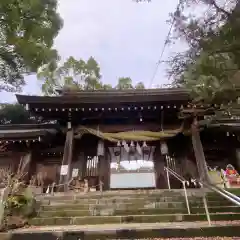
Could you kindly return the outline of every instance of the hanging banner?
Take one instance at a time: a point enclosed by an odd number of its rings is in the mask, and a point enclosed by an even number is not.
[[[78,177],[79,169],[75,168],[72,170],[72,176],[73,178]]]
[[[61,166],[60,175],[65,176],[68,174],[68,165],[63,165]]]

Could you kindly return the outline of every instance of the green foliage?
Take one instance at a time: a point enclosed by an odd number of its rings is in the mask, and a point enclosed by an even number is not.
[[[122,77],[118,79],[118,85],[117,83],[116,89],[133,89],[132,81],[130,77]]]
[[[212,103],[225,104],[230,101],[234,101],[238,97],[238,93],[235,89],[239,86],[239,82],[237,78],[236,71],[229,71],[229,69],[233,67],[237,70],[237,66],[233,63],[232,59],[228,58],[228,54],[218,54],[214,56],[210,56],[206,53],[202,52],[198,59],[196,61],[194,65],[189,66],[187,72],[186,70],[183,76],[183,82],[184,86],[191,90],[194,98],[196,102],[200,101],[202,103],[210,104]]]
[[[145,89],[144,83],[142,82],[140,82],[136,84],[135,89]]]
[[[57,94],[57,90],[64,88],[75,90],[94,90],[98,89],[102,87],[102,83],[100,81],[101,76],[100,72],[100,68],[98,64],[95,59],[91,56],[87,61],[81,60],[83,59],[77,60],[72,57],[69,57],[64,63],[59,66],[50,63],[46,65],[39,71],[38,75],[38,79],[44,81],[42,86],[42,90],[46,95],[50,95]]]
[[[70,56],[64,63],[58,66],[53,63],[50,63],[41,68],[38,74],[38,79],[44,82],[42,86],[42,90],[44,94],[49,95],[54,95],[58,94],[58,90],[76,91],[83,90],[99,90],[122,89],[145,89],[144,85],[141,81],[134,87],[132,83],[132,79],[129,77],[122,77],[118,79],[118,83],[115,88],[111,85],[102,83],[101,80],[100,67],[96,60],[92,56],[86,61],[81,59],[77,60]]]
[[[203,103],[214,103],[225,104],[236,100],[240,93],[236,90],[239,86],[239,79],[238,81],[240,62],[240,34],[239,30],[240,16],[239,7],[232,2],[228,5],[225,1],[205,0],[183,0],[181,5],[172,16],[174,21],[175,37],[184,41],[188,46],[187,51],[177,54],[169,60],[170,65],[169,74],[174,77],[176,85],[186,87],[192,91],[195,101]],[[200,8],[207,10],[199,16],[191,14],[187,15],[186,10],[196,6]]]
[[[0,110],[0,124],[24,124],[39,123],[40,121],[41,120],[36,117],[31,117],[28,111],[26,111],[24,107],[22,105],[18,104],[2,104]]]
[[[0,90],[13,91],[18,91],[25,82],[24,81],[23,75],[37,71],[38,67],[51,61],[55,61],[57,58],[57,52],[51,48],[54,40],[62,26],[62,21],[57,12],[57,0],[1,0],[0,3],[0,82],[1,80]]]
[[[36,214],[38,206],[37,207],[36,200],[32,194],[28,193],[27,194],[27,190],[29,192],[31,191],[27,189],[29,188],[26,188],[25,191],[18,195],[9,195],[6,202],[5,203],[5,215],[8,216],[22,216],[23,218],[27,217],[28,218],[34,217]]]
[[[6,202],[5,207],[6,209],[11,211],[14,210],[20,210],[22,209],[29,203],[30,199],[29,199],[23,195],[19,195],[17,196],[9,196]]]
[[[122,90],[133,89],[145,89],[144,83],[143,82],[139,82],[134,86],[132,82],[132,79],[129,77],[122,77],[118,79],[118,83],[115,88],[116,89]]]

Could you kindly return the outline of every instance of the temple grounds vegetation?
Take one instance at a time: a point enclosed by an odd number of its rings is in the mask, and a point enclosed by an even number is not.
[[[9,170],[5,169],[1,169],[0,174],[1,183],[2,187],[6,187],[4,190],[6,195],[4,198],[4,206],[2,204],[1,207],[2,209],[4,207],[4,213],[3,218],[1,221],[1,231],[5,231],[11,229],[13,229],[25,226],[28,222],[28,219],[36,215],[37,208],[37,204],[30,187],[25,185],[23,180],[25,175],[20,172],[18,174],[14,174]]]
[[[20,91],[22,86],[25,84],[24,77],[27,74],[32,73],[36,73],[37,69],[44,64],[51,62],[53,63],[59,58],[56,50],[52,48],[54,39],[62,27],[62,21],[57,11],[57,0],[1,0],[0,3],[0,91],[2,90],[15,92],[16,91]]]
[[[187,47],[186,51],[179,52],[174,55],[165,61],[168,65],[168,74],[173,80],[173,86],[178,87],[184,87],[190,90],[194,100],[193,104],[195,108],[201,106],[207,107],[217,104],[215,108],[217,115],[239,115],[238,107],[236,103],[239,96],[240,56],[240,35],[239,31],[240,17],[240,1],[236,0],[227,1],[223,0],[218,1],[214,0],[181,0],[175,12],[171,14],[170,22],[173,26],[172,36],[167,40],[170,45],[178,41],[183,42]],[[138,2],[152,2],[147,0],[135,0]]]
[[[144,89],[145,87],[141,81],[134,86],[130,77],[120,77],[116,86],[113,86],[109,84],[104,84],[101,80],[101,70],[99,65],[97,61],[91,56],[86,62],[82,59],[77,60],[73,57],[70,57],[62,64],[55,65],[51,63],[47,64],[39,69],[38,75],[38,79],[43,82],[42,89],[43,93],[47,95],[54,95],[58,94],[58,90],[62,89],[70,91],[89,90],[105,90],[116,89],[120,90],[125,89]]]

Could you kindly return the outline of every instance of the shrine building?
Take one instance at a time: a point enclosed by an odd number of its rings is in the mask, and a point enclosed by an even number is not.
[[[9,169],[14,173],[19,172],[25,173],[24,178],[27,182],[31,181],[45,189],[52,184],[64,184],[64,191],[76,187],[87,178],[90,187],[98,191],[101,182],[103,190],[120,189],[162,189],[169,188],[168,181],[164,167],[168,166],[186,179],[194,179],[199,177],[191,130],[191,118],[187,120],[179,117],[181,109],[189,109],[191,100],[188,90],[178,88],[171,88],[169,89],[130,90],[107,90],[74,92],[68,91],[63,91],[57,96],[38,96],[16,95],[17,100],[34,116],[41,117],[43,124],[0,125],[0,140],[2,148],[0,155],[0,170]],[[225,170],[229,163],[237,172],[240,168],[239,140],[238,135],[239,128],[235,125],[224,124],[201,129],[200,134],[205,157],[209,170],[215,167]],[[170,182],[171,188],[181,188],[181,183],[170,176]]]

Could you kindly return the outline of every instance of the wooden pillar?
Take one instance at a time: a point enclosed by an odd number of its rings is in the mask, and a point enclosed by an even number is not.
[[[72,162],[73,144],[73,138],[74,134],[73,129],[68,129],[67,134],[66,132],[66,137],[64,149],[62,164],[61,168],[59,184],[64,184],[62,185],[61,185],[60,189],[62,189],[62,186],[65,192],[68,190],[68,183],[71,177],[71,170],[70,172],[71,167],[70,167]],[[64,170],[66,171],[61,171]]]
[[[78,156],[79,166],[79,175],[80,179],[83,179],[85,175],[86,168],[86,164],[84,152],[80,152]]]
[[[159,189],[163,188],[167,188],[167,184],[166,186],[164,186],[166,182],[164,179],[163,179],[165,175],[164,171],[165,159],[164,159],[165,157],[161,154],[160,147],[156,147],[156,150],[155,150],[153,162],[154,162],[154,170],[155,174],[156,188]]]
[[[105,168],[104,164],[104,160],[105,160],[104,156],[98,156],[99,161],[98,166],[99,181],[99,184],[101,180],[104,184],[104,166]],[[104,190],[104,185],[103,188]]]
[[[199,173],[200,179],[200,180],[210,182],[209,176],[208,174],[208,170],[204,153],[199,131],[197,119],[195,118],[191,126],[192,140],[193,147],[196,161]]]
[[[105,176],[104,170],[105,172],[105,155],[106,157],[105,145],[104,141],[100,139],[98,143],[97,149],[98,163],[98,175],[99,179],[98,180],[98,184],[103,183],[103,190],[105,189],[104,184],[105,186],[104,182],[105,178],[104,174]]]
[[[110,177],[111,171],[110,167],[111,161],[111,157],[108,150],[106,148],[105,150],[105,157],[103,159],[102,164],[102,168],[103,184],[104,184],[103,187],[104,190],[109,190],[110,188]]]

